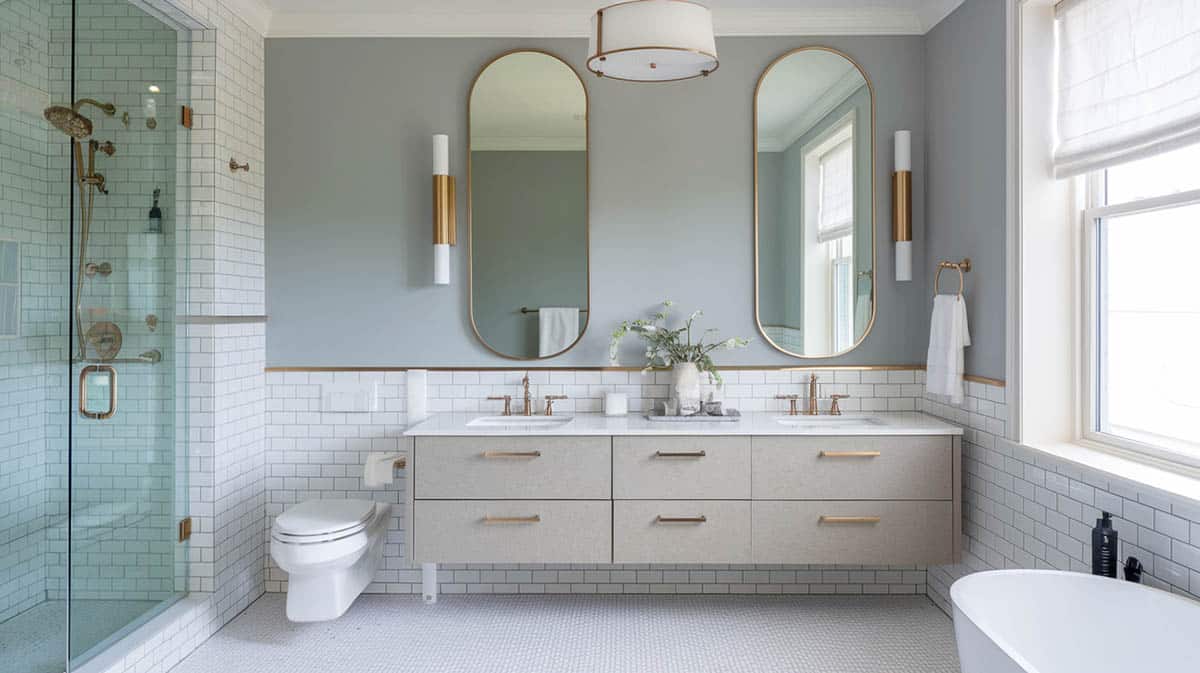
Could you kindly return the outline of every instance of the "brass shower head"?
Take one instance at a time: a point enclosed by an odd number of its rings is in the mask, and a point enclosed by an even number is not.
[[[62,106],[52,106],[44,109],[44,117],[55,127],[73,138],[81,140],[91,135],[93,131],[93,124],[90,120],[73,109]]]

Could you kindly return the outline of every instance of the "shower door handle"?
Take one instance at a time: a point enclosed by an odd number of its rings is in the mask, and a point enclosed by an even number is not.
[[[115,415],[117,404],[117,371],[109,365],[89,365],[82,368],[79,377],[79,410],[82,416],[92,419],[103,420],[110,418]],[[92,374],[106,374],[108,378],[109,397],[107,410],[100,412],[89,411],[87,407],[87,377]]]

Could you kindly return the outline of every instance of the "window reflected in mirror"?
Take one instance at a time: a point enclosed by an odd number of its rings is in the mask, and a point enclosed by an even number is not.
[[[771,65],[760,78],[755,97],[756,277],[757,316],[761,331],[776,348],[800,357],[826,357],[852,350],[869,330],[874,318],[873,92],[862,70],[845,56],[825,48],[805,48],[786,54]]]

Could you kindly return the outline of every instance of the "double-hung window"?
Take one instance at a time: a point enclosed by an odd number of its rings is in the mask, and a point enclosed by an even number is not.
[[[1056,28],[1057,89],[1055,171],[1061,178],[1073,180],[1081,197],[1080,238],[1082,283],[1080,434],[1089,441],[1200,467],[1200,57],[1200,5],[1190,0],[1158,0],[1153,3],[1128,3],[1105,0],[1065,0],[1058,5]]]
[[[819,304],[806,307],[806,317],[811,324],[823,326],[827,334],[809,335],[810,342],[826,344],[825,348],[838,352],[849,349],[854,343],[854,166],[854,126],[852,116],[848,115],[832,125],[805,153],[806,173],[811,184],[805,190],[813,199],[812,217],[805,238],[812,247],[806,257],[806,284],[825,289],[808,295],[811,300],[820,296]]]

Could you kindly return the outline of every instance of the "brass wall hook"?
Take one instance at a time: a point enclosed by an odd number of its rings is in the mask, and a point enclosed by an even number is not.
[[[248,172],[250,168],[249,163],[239,164],[236,159],[231,157],[228,165],[231,172],[235,172],[239,170]]]

